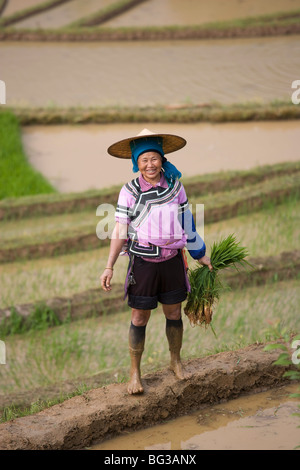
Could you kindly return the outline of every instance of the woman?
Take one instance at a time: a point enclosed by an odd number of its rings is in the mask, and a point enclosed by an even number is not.
[[[185,378],[180,356],[183,332],[183,325],[181,315],[181,303],[186,299],[189,286],[182,250],[186,247],[193,258],[213,269],[210,260],[205,254],[206,248],[204,242],[196,231],[192,214],[188,207],[188,200],[183,186],[180,181],[181,173],[166,159],[165,154],[178,150],[186,144],[185,138],[169,134],[156,134],[145,129],[135,137],[122,140],[108,147],[108,154],[121,158],[131,158],[134,172],[140,172],[139,177],[124,185],[120,191],[116,213],[116,224],[112,237],[107,265],[101,277],[102,288],[106,291],[110,291],[114,265],[120,253],[124,248],[124,241],[128,241],[126,250],[130,259],[125,285],[125,294],[128,298],[128,304],[132,309],[129,333],[129,348],[131,361],[130,378],[128,389],[129,394],[143,393],[140,366],[145,340],[146,327],[152,311],[160,301],[166,320],[166,332],[170,353],[170,366],[178,379]]]

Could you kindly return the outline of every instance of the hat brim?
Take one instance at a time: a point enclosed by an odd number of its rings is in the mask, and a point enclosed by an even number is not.
[[[148,135],[142,135],[124,139],[115,143],[110,146],[107,150],[109,154],[115,157],[120,158],[130,159],[132,154],[130,143],[135,140],[144,139]],[[170,134],[152,134],[147,137],[160,137],[164,140],[162,145],[164,153],[167,154],[178,150],[184,147],[187,143],[185,139],[179,136]]]

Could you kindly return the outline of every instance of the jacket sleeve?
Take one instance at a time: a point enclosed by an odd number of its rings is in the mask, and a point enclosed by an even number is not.
[[[206,251],[206,246],[203,240],[198,233],[196,229],[193,215],[190,209],[186,209],[186,210],[178,215],[181,225],[187,236],[187,243],[186,247],[190,255],[195,259],[200,259],[205,255]]]
[[[130,213],[132,208],[133,207],[135,202],[134,198],[127,188],[125,184],[121,190],[119,194],[118,201],[115,213],[115,221],[120,223],[129,225],[131,221],[130,217]]]

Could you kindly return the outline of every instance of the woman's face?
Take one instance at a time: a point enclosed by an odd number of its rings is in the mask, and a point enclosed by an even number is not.
[[[160,178],[160,173],[162,166],[162,158],[160,154],[156,152],[150,151],[144,153],[138,158],[137,162],[139,170],[146,181],[152,184],[159,182]]]

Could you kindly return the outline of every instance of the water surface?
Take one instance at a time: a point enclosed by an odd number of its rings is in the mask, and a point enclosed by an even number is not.
[[[116,2],[114,0],[73,0],[63,4],[22,20],[14,24],[14,27],[19,28],[36,28],[49,29],[62,27],[88,16],[97,12]]]
[[[241,18],[293,10],[300,8],[300,0],[274,0],[270,1],[254,0],[193,0],[152,0],[144,2],[140,5],[105,23],[106,26],[116,27],[119,26],[140,26],[189,25],[193,25],[202,24],[210,22],[223,21]]]
[[[47,106],[67,107],[78,106],[116,106],[120,105],[135,106],[182,103],[204,103],[217,101],[226,104],[238,102],[264,102],[278,99],[291,100],[293,80],[299,79],[300,61],[300,42],[298,36],[284,37],[216,40],[206,41],[178,41],[73,43],[5,42],[0,45],[0,75],[7,85],[7,105],[32,107]]]
[[[107,154],[107,148],[113,143],[124,138],[136,136],[145,127],[156,133],[164,132],[183,136],[187,141],[187,145],[182,149],[167,156],[180,170],[186,177],[201,174],[232,170],[245,170],[261,165],[300,160],[300,125],[299,121],[281,121],[277,122],[256,122],[211,124],[207,123],[189,124],[131,124],[60,126],[31,126],[23,128],[23,142],[26,153],[32,166],[37,169],[61,192],[82,191],[93,188],[101,188],[116,184],[123,184],[134,177],[131,161],[115,158]]]
[[[188,416],[181,417],[163,424],[108,440],[91,448],[93,450],[291,450],[300,444],[299,416],[292,415],[298,412],[299,399],[289,399],[287,394],[299,392],[299,387],[291,385],[284,388],[242,397],[218,405],[205,408]]]

